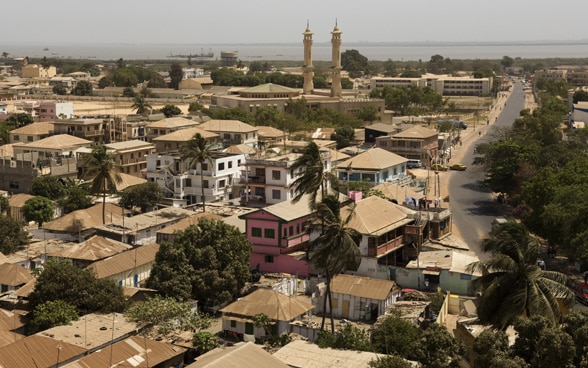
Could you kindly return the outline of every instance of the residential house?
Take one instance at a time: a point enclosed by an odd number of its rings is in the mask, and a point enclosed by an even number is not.
[[[107,127],[112,119],[108,117],[102,118],[88,118],[66,119],[60,119],[54,120],[55,134],[66,134],[85,139],[95,143],[105,143],[109,140]]]
[[[13,147],[14,155],[18,156],[25,153],[24,159],[32,157],[41,160],[53,158],[57,158],[74,157],[74,153],[80,148],[84,147],[88,148],[92,145],[92,141],[66,134],[55,134],[39,140],[18,145],[14,144]],[[33,157],[35,153],[39,157]]]
[[[159,249],[159,244],[153,243],[135,247],[132,249],[95,262],[89,265],[87,269],[93,271],[97,279],[110,279],[115,281],[121,286],[139,287],[149,276],[154,263],[156,254]]]
[[[147,167],[145,175],[148,181],[155,182],[159,185],[165,197],[171,200],[174,206],[184,206],[203,202],[202,189],[204,187],[204,201],[220,201],[233,199],[237,194],[240,171],[240,166],[245,160],[245,156],[241,154],[235,154],[219,151],[211,151],[211,162],[198,163],[195,167],[188,168],[188,159],[183,159],[181,153],[155,154],[147,156]]]
[[[245,144],[254,147],[258,147],[258,128],[237,120],[210,120],[198,125],[198,128],[218,134],[220,142],[227,146],[238,144]]]
[[[295,195],[295,191],[291,186],[294,182],[301,172],[293,172],[291,168],[294,163],[302,155],[297,153],[287,153],[282,155],[273,156],[269,154],[265,156],[248,158],[242,166],[241,183],[242,187],[241,194],[241,203],[247,206],[259,207],[291,200]],[[325,172],[329,172],[331,168],[330,163],[330,155],[329,151],[321,151]]]
[[[76,86],[78,81],[78,80],[72,77],[62,77],[54,76],[50,78],[49,82],[49,86],[54,87],[59,86],[63,86],[65,89],[67,93],[71,93]]]
[[[22,66],[21,71],[21,78],[52,78],[57,74],[55,66],[50,66],[46,68],[40,65],[34,64],[30,64]]]
[[[53,134],[54,130],[53,122],[35,122],[30,124],[11,130],[9,134],[10,136],[10,143],[25,143],[37,141],[48,137]]]
[[[10,263],[4,263],[0,265],[0,295],[14,291],[18,290],[21,287],[34,278],[29,270],[19,265]]]
[[[350,158],[340,163],[335,170],[340,181],[367,181],[370,185],[374,185],[386,182],[391,182],[401,184],[409,184],[412,180],[411,176],[406,173],[408,159],[380,148],[373,148]]]
[[[253,245],[250,261],[251,268],[258,267],[262,272],[279,273],[288,273],[305,277],[310,274],[310,266],[306,256],[307,245],[310,238],[308,227],[312,214],[308,204],[308,196],[305,196],[295,204],[291,201],[286,201],[260,209],[252,211],[240,216],[246,223],[246,233],[249,240]]]
[[[76,72],[68,73],[64,76],[69,77],[71,77],[77,80],[89,80],[91,77],[91,73],[86,71],[80,71]]]
[[[482,275],[478,273],[471,274],[467,269],[468,265],[479,260],[476,256],[454,250],[438,250],[434,251],[423,251],[418,254],[417,259],[411,261],[404,267],[395,267],[395,274],[393,279],[404,287],[413,288],[434,290],[438,287],[444,290],[449,290],[453,294],[472,295],[473,291],[471,287],[471,281]]]
[[[372,352],[326,348],[321,348],[316,344],[308,341],[300,340],[294,340],[281,348],[272,356],[285,363],[290,367],[305,368],[329,368],[333,367],[342,368],[370,368],[370,362],[378,359],[383,354],[377,354]]]
[[[272,321],[273,335],[290,334],[290,322],[302,319],[308,312],[314,309],[313,305],[295,296],[287,296],[271,289],[258,289],[219,310],[222,314],[222,330],[237,336],[245,336],[259,338],[266,336],[266,332],[263,328],[254,326],[253,316],[263,313]]]
[[[147,156],[156,152],[155,146],[151,143],[146,142],[139,140],[131,140],[123,142],[109,143],[105,145],[109,150],[113,150],[112,154],[115,161],[121,168],[121,172],[135,176],[142,177],[143,170],[146,169],[147,163]]]
[[[152,143],[155,144],[157,154],[164,154],[177,153],[181,154],[183,149],[194,136],[197,132],[205,139],[208,145],[215,145],[218,141],[218,134],[202,130],[196,127],[190,127],[188,128],[180,129],[152,139]]]
[[[178,130],[197,126],[200,122],[182,117],[177,116],[175,117],[165,118],[158,121],[153,122],[146,125],[146,137],[147,141],[151,142],[155,138],[166,135],[170,133]]]
[[[103,225],[102,217],[103,211],[103,203],[98,203],[88,208],[74,211],[54,220],[43,224],[43,229],[52,233],[52,237],[56,237],[67,240],[74,241],[81,241],[95,234],[95,228]],[[117,222],[123,218],[127,211],[113,203],[107,202],[104,209],[106,224]]]
[[[398,264],[405,264],[407,259],[414,253],[409,240],[405,235],[407,225],[415,223],[418,212],[396,204],[376,196],[371,196],[364,199],[357,200],[353,206],[342,207],[341,215],[344,220],[353,213],[347,225],[361,234],[361,240],[359,246],[362,257],[361,263],[357,271],[352,273],[363,276],[382,279],[390,279],[390,266]]]
[[[109,223],[95,227],[96,234],[122,242],[136,246],[155,243],[157,231],[173,224],[188,216],[192,215],[193,211],[180,208],[168,207],[130,217],[124,217]]]
[[[27,311],[18,310],[16,304],[11,305],[13,306],[6,306],[12,310],[0,309],[0,347],[10,344],[25,337],[24,327],[28,324],[28,319],[26,316]],[[13,304],[17,302],[13,300]]]
[[[258,137],[259,145],[260,149],[264,149],[276,146],[284,145],[286,140],[288,136],[284,131],[268,126],[263,126],[257,125],[258,133]]]
[[[73,102],[55,101],[41,101],[38,110],[38,115],[39,119],[44,120],[67,119],[73,118],[74,114],[74,107]]]
[[[176,223],[166,227],[157,231],[156,239],[156,243],[160,244],[163,242],[173,242],[175,235],[179,232],[184,230],[190,226],[197,225],[201,218],[206,218],[217,221],[222,219],[224,217],[208,212],[201,212],[199,213],[195,213],[187,217],[182,219]]]
[[[376,123],[369,126],[365,127],[364,131],[365,136],[364,137],[365,143],[370,144],[375,144],[377,137],[390,135],[396,133],[398,129],[395,125],[380,123]]]
[[[88,239],[80,243],[73,243],[68,245],[62,249],[48,254],[50,258],[64,259],[70,261],[78,267],[83,268],[87,267],[92,263],[115,255],[122,252],[127,251],[133,247],[130,245],[107,238],[100,236],[93,236]]]
[[[37,333],[36,336],[49,337],[55,340],[76,346],[87,350],[85,355],[108,347],[114,343],[128,338],[137,334],[141,327],[138,323],[129,321],[122,313],[111,313],[105,314],[89,313],[74,321],[70,321],[67,325],[56,326]],[[112,328],[114,322],[115,328]]]
[[[395,134],[377,137],[375,141],[376,146],[404,157],[410,159],[420,160],[425,163],[431,162],[431,159],[437,157],[438,145],[438,132],[419,126],[415,126]]]
[[[332,278],[331,283],[332,307],[333,317],[338,319],[342,318],[356,321],[375,322],[378,317],[385,314],[386,308],[396,302],[401,294],[401,289],[395,281],[343,274],[339,274]],[[312,303],[318,307],[318,312],[322,312],[323,300],[325,296],[325,283],[319,284],[320,291],[319,297]]]
[[[94,352],[79,359],[73,362],[62,366],[64,368],[88,368],[112,366],[123,367],[136,367],[143,366],[157,368],[164,368],[179,367],[183,366],[184,354],[187,349],[166,342],[147,339],[144,337],[132,336],[121,341],[114,343],[107,348]]]
[[[83,356],[87,350],[83,348],[64,342],[60,342],[48,337],[37,335],[32,335],[7,345],[0,347],[0,366],[5,367],[32,368],[49,368],[57,366],[61,367],[65,364],[73,361]]]
[[[26,220],[23,214],[23,207],[26,201],[34,197],[34,196],[29,194],[23,193],[19,193],[21,194],[16,194],[9,197],[8,200],[9,202],[8,215],[18,222],[22,224],[26,223]]]
[[[225,346],[217,348],[197,357],[195,362],[186,366],[186,368],[242,368],[246,367],[267,368],[289,368],[291,366],[274,357],[258,345],[252,342],[241,342],[231,346]]]
[[[13,103],[14,109],[13,113],[25,113],[30,115],[34,118],[36,118],[38,113],[38,109],[40,105],[39,101],[33,100],[21,100]],[[32,87],[28,86],[15,86],[11,87],[11,91],[14,88],[19,88],[18,91],[24,90],[28,91]]]

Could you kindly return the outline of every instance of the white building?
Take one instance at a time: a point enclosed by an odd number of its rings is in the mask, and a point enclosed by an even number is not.
[[[434,75],[428,74],[418,78],[384,77],[375,77],[370,80],[370,89],[382,88],[387,86],[395,88],[404,86],[407,87],[411,85],[422,88],[429,86],[436,92],[442,95],[467,96],[485,96],[490,94],[492,86],[492,78],[455,77],[440,75]]]

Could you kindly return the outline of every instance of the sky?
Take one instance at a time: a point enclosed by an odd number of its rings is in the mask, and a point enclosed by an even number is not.
[[[588,9],[588,0],[561,0],[555,3],[542,0],[495,0],[486,2],[466,0],[440,0],[402,1],[378,0],[368,1],[346,0],[301,0],[297,1],[261,0],[246,1],[226,0],[199,1],[195,0],[142,1],[138,0],[102,0],[93,2],[74,0],[27,0],[26,2],[8,1],[2,4],[2,13],[0,45],[35,44],[163,44],[203,44],[300,43],[308,20],[316,42],[328,42],[337,20],[344,42],[479,42],[588,40],[585,23],[578,17],[574,20],[573,14],[585,14]]]

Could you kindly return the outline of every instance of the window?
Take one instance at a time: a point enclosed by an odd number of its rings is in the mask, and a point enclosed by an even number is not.
[[[9,184],[9,188],[12,189],[19,189],[19,182],[17,181],[10,181]]]
[[[251,229],[251,233],[252,237],[261,237],[262,235],[262,230],[263,229],[254,227]]]
[[[220,170],[224,170],[225,168],[225,166],[224,162],[220,162],[219,164],[218,162],[218,168],[219,172]]]
[[[227,133],[226,132],[223,136],[224,139],[229,140],[231,137],[231,135]]]
[[[31,136],[27,136],[27,140],[28,142],[32,142],[33,141],[33,137]]]
[[[280,180],[281,176],[281,174],[279,170],[272,170],[272,179],[275,180]]]
[[[245,322],[245,334],[251,335],[254,334],[254,327],[253,323],[251,323],[247,322],[246,324]]]
[[[279,199],[277,200],[281,199],[281,194],[280,190],[272,190],[272,199]]]
[[[14,135],[13,137],[14,141],[19,141],[20,140],[19,135]]]
[[[333,309],[337,309],[338,307],[338,299],[336,298],[332,298],[332,307]]]
[[[275,230],[273,229],[265,229],[264,232],[264,236],[265,238],[269,238],[271,239],[275,238]]]
[[[234,166],[232,164],[234,163],[231,161],[229,161],[228,164],[228,168],[230,169]]]
[[[267,263],[274,263],[274,256],[272,255],[266,255],[264,258],[264,262]]]
[[[290,226],[289,229],[289,236],[293,236],[293,231],[294,227],[292,226]]]
[[[203,183],[203,187],[205,188],[209,188],[209,182],[208,180],[204,180]]]
[[[203,171],[207,171],[208,169],[208,163],[201,163],[201,166]]]
[[[219,183],[219,189],[221,189],[225,187],[226,185],[226,180],[220,180]]]
[[[230,327],[232,328],[236,328],[236,326],[237,322],[235,320],[231,320],[230,323]]]
[[[265,176],[265,169],[263,168],[256,168],[255,171],[255,176]]]
[[[186,178],[188,179],[185,179],[185,186],[187,187],[191,187],[192,185],[191,179],[190,178]]]

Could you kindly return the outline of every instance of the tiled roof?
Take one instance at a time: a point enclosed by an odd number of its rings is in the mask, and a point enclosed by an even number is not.
[[[142,148],[149,149],[147,148],[151,148],[155,147],[151,143],[139,140],[128,140],[128,141],[109,143],[104,145],[108,148],[111,149],[118,151],[123,151],[131,149]]]
[[[331,291],[337,293],[375,300],[386,300],[391,292],[400,290],[400,288],[394,281],[367,277],[349,275],[345,274],[341,274],[334,277],[331,282]]]
[[[408,159],[383,149],[379,148],[373,148],[369,150],[352,157],[345,161],[341,162],[338,166],[339,169],[376,170],[381,170],[405,163],[409,160]]]
[[[12,207],[23,207],[25,202],[30,199],[35,197],[33,195],[22,193],[18,194],[16,194],[9,197],[9,206]]]
[[[116,183],[116,190],[119,192],[133,186],[143,184],[147,182],[147,180],[136,176],[124,173],[119,173],[120,176],[122,180],[120,183]]]
[[[313,305],[306,302],[293,296],[287,296],[271,289],[258,289],[250,294],[228,305],[220,310],[223,314],[227,314],[248,317],[252,317],[258,314],[263,313],[273,320],[286,321],[290,321],[300,316],[313,309]]]
[[[96,261],[123,252],[133,247],[129,245],[112,239],[111,239],[95,235],[81,243],[75,243],[68,247],[49,254],[49,256],[54,257],[66,258],[79,260]]]
[[[237,144],[239,145],[234,145],[230,146],[223,151],[229,153],[242,154],[253,155],[257,154],[257,149],[245,144]]]
[[[258,131],[258,135],[261,137],[275,137],[279,138],[280,137],[284,137],[286,134],[281,130],[268,126],[261,126],[257,126]]]
[[[95,272],[97,279],[102,279],[127,271],[135,269],[137,267],[154,262],[156,253],[159,249],[160,245],[154,243],[141,246],[135,248],[99,261],[93,263],[86,268]]]
[[[212,132],[231,132],[240,133],[255,132],[259,129],[246,123],[242,122],[238,120],[219,120],[213,119],[199,125],[198,128]]]

